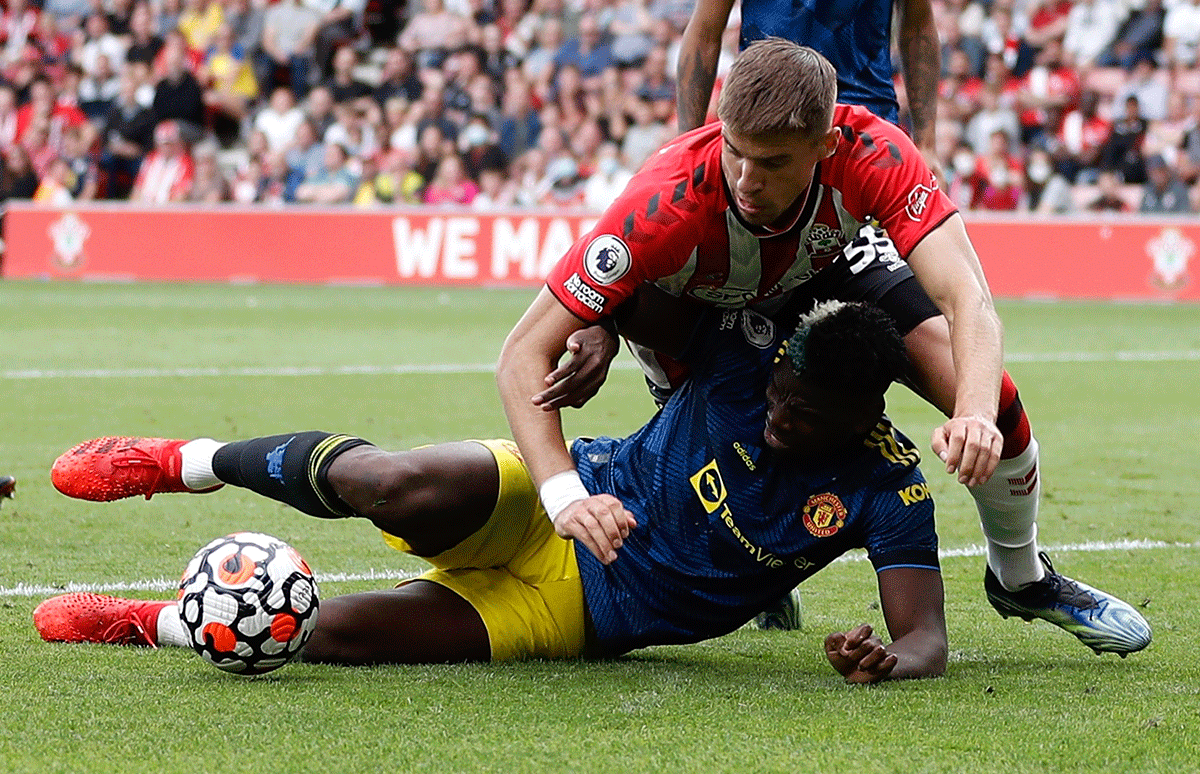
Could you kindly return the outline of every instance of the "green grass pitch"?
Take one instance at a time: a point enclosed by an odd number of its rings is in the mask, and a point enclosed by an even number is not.
[[[39,640],[29,617],[37,602],[69,583],[164,599],[189,556],[208,539],[238,529],[263,530],[291,541],[325,579],[323,596],[384,586],[420,564],[387,549],[366,522],[323,522],[239,491],[100,504],[69,501],[51,489],[47,472],[56,455],[80,440],[103,434],[240,437],[308,428],[355,433],[388,448],[507,433],[490,370],[504,336],[532,297],[530,290],[482,290],[0,283],[0,471],[19,477],[18,498],[0,508],[0,770],[12,772],[741,771],[951,772],[1187,772],[1200,768],[1200,529],[1200,306],[1002,302],[1010,366],[1043,448],[1042,539],[1063,572],[1112,591],[1143,608],[1156,633],[1150,648],[1125,660],[1096,656],[1050,624],[1001,620],[984,601],[978,522],[968,495],[932,464],[925,467],[937,500],[952,660],[942,680],[847,687],[824,662],[819,643],[826,632],[880,619],[872,571],[865,561],[839,562],[804,586],[805,630],[789,634],[745,630],[698,646],[648,649],[608,662],[339,669],[298,663],[256,680],[221,674],[189,651],[54,645]],[[638,374],[623,355],[600,399],[567,417],[568,434],[622,434],[636,428],[652,411]],[[901,387],[889,394],[889,413],[926,453],[937,415]]]

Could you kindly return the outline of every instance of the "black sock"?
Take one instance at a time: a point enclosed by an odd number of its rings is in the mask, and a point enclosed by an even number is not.
[[[327,472],[334,459],[344,451],[369,442],[351,436],[310,431],[291,434],[264,437],[229,443],[219,449],[213,457],[213,473],[223,482],[248,489],[291,506],[307,514],[323,518],[343,518],[355,515],[351,509],[334,494],[327,481]]]

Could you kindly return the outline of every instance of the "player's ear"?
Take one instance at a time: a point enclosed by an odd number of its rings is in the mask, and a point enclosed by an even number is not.
[[[831,128],[819,139],[819,145],[822,159],[831,157],[836,150],[840,132],[836,126]]]

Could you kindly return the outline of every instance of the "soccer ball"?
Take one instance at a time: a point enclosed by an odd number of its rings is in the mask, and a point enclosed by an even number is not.
[[[315,629],[319,605],[318,590],[314,577],[303,557],[284,541],[261,533],[240,532],[216,539],[201,548],[188,564],[181,581],[177,605],[183,627],[194,650],[221,670],[247,675],[267,673],[283,665],[297,655]]]

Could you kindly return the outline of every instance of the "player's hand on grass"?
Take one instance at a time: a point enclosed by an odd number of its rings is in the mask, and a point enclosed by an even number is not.
[[[844,676],[847,682],[859,684],[878,682],[888,677],[898,662],[897,656],[886,651],[882,642],[869,624],[863,624],[847,632],[833,632],[826,637],[824,645],[827,658],[834,669]]]
[[[1003,436],[993,421],[980,417],[953,417],[934,431],[932,438],[932,449],[944,463],[948,474],[958,473],[958,481],[970,487],[986,483],[998,465],[1003,444]]]
[[[598,494],[573,502],[554,519],[555,530],[560,537],[581,541],[604,565],[615,561],[624,540],[637,525],[633,515],[625,509],[619,499],[607,494]]]
[[[600,325],[593,325],[576,331],[569,336],[566,343],[568,359],[545,377],[547,388],[533,397],[532,402],[547,411],[569,407],[579,408],[594,396],[606,380],[611,362],[619,352],[619,341]]]

